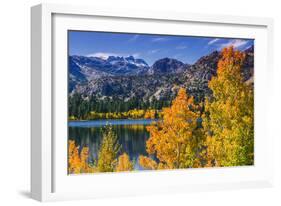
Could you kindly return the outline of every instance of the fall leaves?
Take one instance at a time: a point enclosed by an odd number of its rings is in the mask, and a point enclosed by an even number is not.
[[[105,130],[103,136],[103,138],[98,155],[97,167],[99,172],[113,172],[115,167],[117,163],[117,156],[121,148],[121,146],[118,142],[118,140],[116,134],[113,132],[112,127],[108,126]]]
[[[150,137],[146,143],[147,154],[156,156],[157,161],[149,157],[141,156],[138,163],[144,168],[149,169],[169,169],[223,166],[235,166],[252,165],[254,161],[254,104],[253,87],[244,83],[241,71],[241,67],[245,57],[243,53],[235,50],[231,47],[222,50],[222,57],[218,63],[217,76],[214,76],[209,83],[209,87],[213,93],[212,97],[199,104],[195,104],[193,98],[187,95],[185,89],[181,88],[171,107],[163,109],[163,120],[147,127],[147,129],[150,133]]]
[[[134,167],[132,162],[130,160],[129,156],[125,153],[123,153],[123,154],[119,156],[118,161],[118,163],[116,169],[117,172],[128,171],[134,170],[133,169]]]
[[[104,119],[142,119],[140,118],[149,119],[155,119],[155,118],[160,116],[159,111],[160,110],[152,109],[148,109],[146,110],[142,109],[138,109],[134,108],[136,109],[129,110],[125,112],[104,112],[106,113],[92,111],[88,113],[85,117],[85,119],[89,120]],[[70,121],[78,120],[80,119],[72,115],[68,117]]]
[[[223,49],[221,58],[218,64],[217,75],[212,77],[208,85],[212,93],[211,97],[205,99],[201,102],[196,102],[192,96],[189,96],[184,88],[180,88],[177,96],[172,102],[170,107],[162,108],[161,115],[157,113],[157,116],[162,118],[145,128],[151,134],[146,143],[146,147],[147,155],[140,155],[137,160],[139,165],[144,169],[154,170],[165,169],[197,168],[200,167],[217,167],[234,166],[253,165],[254,161],[254,96],[253,86],[245,83],[241,71],[241,67],[245,57],[243,52],[235,51],[232,47]],[[87,147],[81,148],[76,147],[74,141],[69,141],[68,162],[68,172],[71,174],[101,172],[117,172],[130,171],[134,170],[134,162],[131,161],[129,155],[125,153],[121,153],[121,146],[118,141],[118,138],[111,128],[107,127],[104,133],[102,142],[100,146],[96,162],[92,163],[88,163],[89,150]],[[141,113],[133,109],[131,116],[136,118],[140,115],[145,118],[155,119],[156,111],[151,109]]]
[[[217,76],[212,78],[209,83],[209,87],[213,92],[213,101],[206,101],[205,108],[205,114],[203,122],[207,137],[206,143],[207,149],[207,154],[213,163],[208,166],[231,166],[252,165],[254,162],[254,98],[252,86],[245,83],[241,74],[241,66],[245,57],[243,53],[236,51],[232,47],[226,48],[222,51],[222,57],[218,64]],[[210,132],[213,135],[209,135]]]
[[[171,169],[176,168],[184,168],[192,166],[193,163],[191,159],[195,152],[192,147],[193,136],[193,132],[197,126],[197,120],[199,117],[199,113],[194,103],[193,97],[188,97],[185,91],[185,89],[181,88],[178,93],[178,96],[174,99],[170,108],[163,108],[163,120],[159,121],[159,122],[147,127],[147,129],[150,133],[150,137],[146,143],[147,151],[149,155],[155,155],[159,161],[157,166],[153,163],[151,159],[146,159],[149,157],[142,157],[140,161],[141,166],[145,168],[167,168]]]
[[[69,140],[68,147],[68,173],[71,174],[87,173],[91,173],[95,171],[95,168],[89,166],[88,161],[89,149],[86,147],[82,148],[81,152],[79,154],[79,148],[76,146],[74,141],[73,140]]]
[[[68,159],[68,173],[71,174],[87,173],[106,172],[112,172],[129,171],[133,170],[133,164],[130,160],[128,154],[124,153],[118,157],[118,155],[120,152],[121,146],[118,142],[117,137],[113,131],[111,126],[106,126],[105,129],[102,142],[99,149],[98,158],[95,163],[88,164],[89,158],[89,151],[88,147],[83,147],[79,154],[79,147],[75,146],[75,142],[73,140],[69,140]]]

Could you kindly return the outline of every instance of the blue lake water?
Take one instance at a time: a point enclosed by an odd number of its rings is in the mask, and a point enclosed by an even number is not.
[[[68,123],[69,133],[69,139],[75,140],[76,144],[81,148],[86,146],[89,147],[89,155],[90,161],[94,161],[97,157],[98,151],[102,140],[102,136],[103,130],[106,125],[111,125],[118,138],[119,143],[122,144],[121,153],[125,152],[130,155],[130,159],[134,161],[136,170],[142,170],[138,163],[138,159],[139,155],[147,155],[145,143],[149,137],[149,134],[146,129],[146,126],[157,120],[141,119],[133,119],[135,120],[127,119],[122,119],[120,120],[105,120],[83,121],[71,121]]]
[[[114,120],[108,119],[110,120],[102,120],[84,121],[70,121],[68,124],[69,127],[102,127],[108,124],[111,125],[148,125],[157,120],[147,119],[112,119]]]

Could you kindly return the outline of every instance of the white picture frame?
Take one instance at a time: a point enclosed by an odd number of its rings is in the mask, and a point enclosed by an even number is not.
[[[77,199],[158,193],[166,193],[196,191],[208,191],[216,189],[234,189],[254,187],[267,187],[273,185],[273,142],[274,136],[270,132],[269,115],[267,109],[271,103],[262,97],[270,95],[271,81],[273,74],[273,20],[268,18],[226,16],[218,15],[209,15],[182,13],[166,13],[146,11],[127,10],[51,4],[41,4],[31,8],[31,68],[32,77],[31,92],[32,96],[31,104],[31,197],[37,200],[45,201]],[[250,167],[195,169],[169,171],[141,172],[110,174],[68,176],[66,170],[63,169],[67,161],[66,152],[65,132],[67,127],[64,116],[67,111],[66,100],[67,83],[65,74],[66,70],[57,68],[65,68],[67,64],[65,59],[67,52],[65,41],[65,32],[69,29],[96,30],[99,26],[99,30],[126,32],[142,32],[176,34],[191,34],[195,35],[249,37],[256,39],[255,48],[255,165]],[[183,29],[186,24],[192,27],[192,31]],[[172,32],[167,31],[167,24],[170,28],[174,28]],[[134,25],[141,25],[137,29]],[[64,137],[57,137],[60,133]],[[74,189],[69,187],[70,182]],[[145,29],[142,25],[148,25]]]

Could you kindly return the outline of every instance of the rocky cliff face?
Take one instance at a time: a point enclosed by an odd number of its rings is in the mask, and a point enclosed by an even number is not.
[[[164,59],[157,60],[148,71],[148,74],[152,75],[159,74],[166,74],[168,73],[172,74],[177,73],[181,73],[185,70],[188,69],[188,65],[186,65],[180,61],[179,61],[175,59],[167,58],[162,58]]]

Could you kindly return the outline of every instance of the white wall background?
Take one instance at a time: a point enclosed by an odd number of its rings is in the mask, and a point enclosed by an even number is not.
[[[0,138],[0,205],[36,205],[39,203],[29,198],[30,164],[30,44],[30,6],[47,1],[27,0],[2,0],[0,8],[0,22],[1,27],[0,36]],[[281,205],[281,186],[280,182],[281,166],[281,132],[279,131],[281,111],[280,107],[281,103],[281,62],[280,58],[281,54],[279,47],[281,47],[281,17],[279,1],[275,0],[262,0],[258,1],[234,0],[230,1],[224,0],[182,0],[174,0],[170,1],[158,0],[59,0],[51,0],[47,2],[79,4],[97,6],[99,5],[120,8],[124,7],[144,10],[167,11],[190,12],[194,13],[240,15],[245,16],[262,16],[274,18],[275,22],[274,58],[275,58],[274,70],[275,74],[274,85],[274,103],[275,107],[271,108],[276,115],[272,117],[272,123],[276,131],[275,146],[275,177],[276,187],[269,189],[251,189],[235,191],[217,191],[206,193],[195,193],[172,195],[163,195],[109,199],[89,200],[69,202],[47,203],[48,204],[75,205],[79,204],[92,205],[212,205],[225,205],[229,206],[234,205]]]

